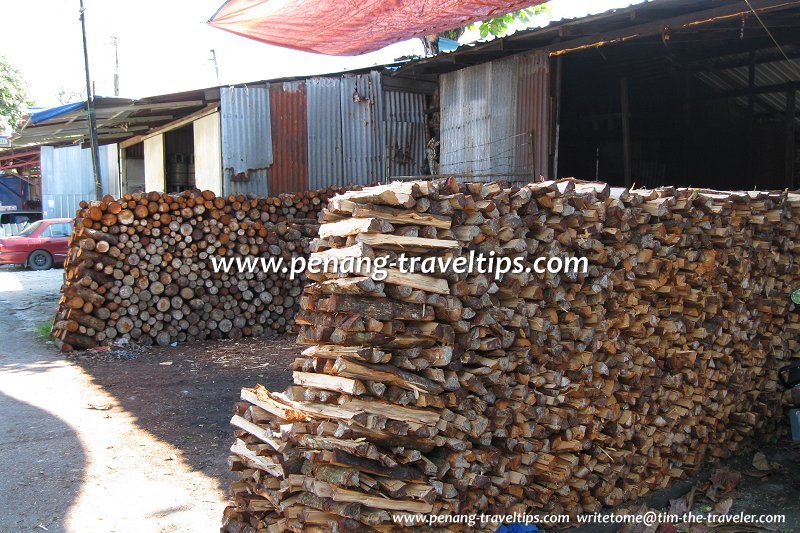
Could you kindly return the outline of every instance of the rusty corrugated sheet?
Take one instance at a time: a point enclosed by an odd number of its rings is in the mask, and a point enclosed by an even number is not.
[[[307,111],[308,182],[310,190],[316,190],[332,185],[344,185],[348,183],[343,171],[342,146],[341,80],[337,78],[312,78],[306,81]]]
[[[536,51],[515,56],[518,66],[519,78],[517,92],[517,133],[531,133],[532,146],[530,150],[523,150],[518,153],[517,166],[521,168],[531,168],[532,176],[540,176],[549,177],[548,166],[550,146],[550,104],[549,100],[550,74],[550,60],[547,54],[541,51]]]
[[[306,86],[304,80],[270,84],[270,113],[271,119],[273,164],[269,170],[269,190],[271,195],[308,190],[309,186],[308,171],[308,142],[307,119]]]
[[[440,173],[493,174],[497,178],[506,175],[510,178],[521,181],[539,174],[547,175],[547,159],[549,147],[549,59],[543,54],[529,53],[496,60],[442,75],[440,79],[441,121]]]
[[[263,195],[268,195],[268,170],[273,161],[270,120],[269,87],[262,85],[235,87],[221,87],[220,92],[220,101],[223,172],[223,190],[224,194],[252,193]]]
[[[384,115],[384,133],[386,141],[386,147],[385,154],[389,177],[398,176],[419,175],[425,172],[426,125],[425,106],[425,96],[421,94],[398,91],[384,91],[383,111]]]

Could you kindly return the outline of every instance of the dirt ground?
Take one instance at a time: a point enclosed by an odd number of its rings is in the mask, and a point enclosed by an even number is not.
[[[218,532],[228,486],[227,449],[232,442],[231,409],[242,387],[260,383],[280,391],[291,381],[288,365],[301,350],[289,337],[208,342],[192,345],[94,352],[65,357],[35,331],[53,316],[63,270],[35,272],[5,267],[0,268],[0,533],[23,531],[126,532]],[[761,530],[786,533],[800,530],[800,449],[785,440],[746,451],[722,464],[741,475],[732,490],[713,501],[705,495],[716,466],[707,469],[697,477],[625,507],[669,510],[671,498],[680,509],[682,495],[696,485],[692,508],[702,513],[731,498],[731,513],[783,513],[788,521]],[[753,468],[753,452],[762,451],[770,463],[769,473]],[[758,531],[751,528],[716,528],[710,531]],[[595,526],[586,531],[609,531]]]
[[[0,533],[31,531],[120,532],[219,532],[222,511],[227,501],[227,449],[232,442],[231,409],[242,387],[259,383],[282,390],[292,377],[287,368],[300,349],[288,338],[212,342],[190,346],[122,350],[117,354],[98,352],[66,357],[37,335],[36,329],[53,317],[63,273],[62,269],[39,272],[3,267],[0,273]]]
[[[238,400],[240,388],[260,383],[273,390],[283,390],[292,379],[288,365],[302,349],[287,336],[268,339],[246,339],[239,341],[216,341],[177,347],[155,347],[133,354],[122,352],[124,359],[111,354],[78,355],[74,361],[92,377],[93,383],[114,395],[117,407],[135,415],[139,424],[160,439],[182,449],[184,460],[197,469],[220,481],[220,489],[226,491],[229,480],[225,449],[232,444],[232,430],[229,424],[233,403]]]

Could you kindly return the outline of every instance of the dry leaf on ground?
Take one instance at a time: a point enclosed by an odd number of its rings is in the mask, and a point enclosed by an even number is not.
[[[758,452],[754,455],[752,464],[757,470],[764,471],[768,471],[773,470],[767,458],[763,452]]]
[[[705,493],[708,498],[714,502],[718,501],[719,497],[723,496],[733,491],[737,486],[741,479],[741,473],[726,467],[720,467],[713,472],[709,480],[710,486],[706,489]]]
[[[717,503],[714,507],[713,512],[718,515],[727,515],[732,507],[733,502],[733,498],[725,498]]]

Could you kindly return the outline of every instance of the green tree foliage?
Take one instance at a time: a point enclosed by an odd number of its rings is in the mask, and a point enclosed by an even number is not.
[[[547,11],[550,7],[545,4],[538,5],[489,19],[479,23],[475,23],[472,27],[477,27],[481,38],[484,39],[490,35],[497,37],[503,36],[516,21],[522,22],[524,24],[528,24],[533,16]]]
[[[25,113],[25,106],[29,104],[26,97],[25,85],[21,75],[9,62],[4,56],[0,56],[0,134],[9,129],[15,129],[18,119]]]

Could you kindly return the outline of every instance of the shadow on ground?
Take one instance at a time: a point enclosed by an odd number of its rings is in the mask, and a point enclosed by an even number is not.
[[[293,343],[293,335],[273,338],[245,339],[237,341],[212,341],[174,347],[152,347],[144,351],[123,353],[115,355],[108,352],[87,352],[75,355],[74,361],[92,377],[94,383],[115,397],[119,406],[137,419],[138,426],[182,451],[185,462],[193,468],[215,478],[226,495],[230,480],[227,463],[228,449],[234,440],[230,422],[234,402],[238,401],[241,388],[261,383],[271,390],[284,390],[291,380],[290,364],[303,348]]]
[[[42,531],[44,527],[51,532],[65,530],[64,520],[80,489],[86,464],[86,458],[80,441],[74,430],[57,417],[48,412],[0,393],[0,446],[0,471],[4,477],[14,481],[13,491],[0,491],[0,531]]]

